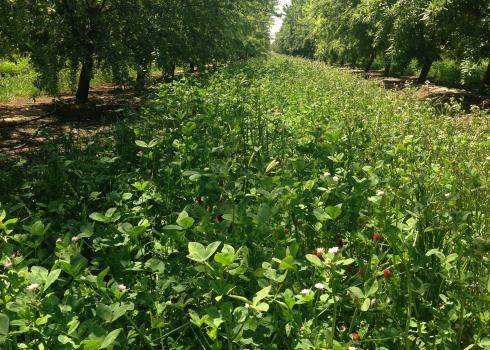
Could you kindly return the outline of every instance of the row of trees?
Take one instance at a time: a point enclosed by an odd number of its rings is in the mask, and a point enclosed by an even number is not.
[[[290,6],[285,9],[285,20],[273,46],[277,52],[321,59],[332,63],[362,65],[369,71],[376,57],[384,63],[386,75],[393,69],[403,68],[415,58],[421,67],[419,83],[426,80],[433,62],[445,57],[464,62],[488,61],[488,67],[481,86],[490,85],[490,26],[490,0],[293,0]]]
[[[131,68],[137,71],[137,83],[143,84],[151,65],[156,64],[165,71],[167,75],[172,75],[176,64],[186,63],[193,67],[213,62],[244,58],[269,50],[269,30],[276,0],[64,0],[0,0],[0,58],[15,54],[26,54],[30,56],[34,66],[40,74],[39,85],[51,92],[57,92],[58,74],[64,67],[79,73],[77,95],[78,103],[87,101],[91,77],[95,67],[111,68],[115,82],[126,79]]]

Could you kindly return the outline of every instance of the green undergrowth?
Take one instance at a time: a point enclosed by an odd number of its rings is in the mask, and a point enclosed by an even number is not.
[[[386,91],[372,83],[317,62],[274,56],[264,60],[253,60],[161,86],[143,107],[109,132],[85,142],[65,138],[53,140],[40,154],[41,160],[19,160],[0,171],[0,263],[0,347],[7,349],[351,349],[441,349],[488,348],[490,343],[489,218],[489,150],[488,115],[476,110],[465,116],[457,106],[448,107],[446,115],[437,114],[431,106],[405,94]]]
[[[479,89],[481,86],[482,77],[484,76],[487,62],[481,61],[476,63],[469,61],[464,61],[460,62],[449,58],[444,58],[434,62],[431,67],[427,80],[433,83],[448,87],[461,87],[469,89]],[[392,73],[396,75],[401,75],[416,76],[420,73],[421,67],[416,60],[412,60],[406,67],[392,67]],[[385,69],[383,61],[379,58],[373,62],[372,69],[382,71]]]
[[[39,75],[32,66],[27,57],[18,57],[12,60],[0,60],[0,102],[9,102],[17,98],[35,98],[48,92],[38,88],[37,81]],[[64,69],[60,71],[58,78],[58,90],[60,94],[75,93],[77,85],[77,80],[79,72],[72,73],[69,69]],[[90,84],[94,86],[114,81],[110,70],[101,68],[97,68],[94,73]],[[129,79],[134,79],[135,73],[129,71]]]

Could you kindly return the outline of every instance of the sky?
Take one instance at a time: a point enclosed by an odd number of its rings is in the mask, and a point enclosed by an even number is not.
[[[274,25],[272,26],[271,33],[272,38],[274,38],[276,33],[278,32],[282,24],[282,18],[276,17],[274,19]],[[284,5],[289,5],[291,2],[291,0],[279,0],[277,9],[278,7],[279,12],[282,12],[282,9]]]

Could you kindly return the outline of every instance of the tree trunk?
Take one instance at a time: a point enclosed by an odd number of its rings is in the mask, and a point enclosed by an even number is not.
[[[145,85],[146,75],[146,71],[143,69],[138,69],[137,71],[136,84],[136,88],[137,90],[141,90],[143,89]]]
[[[173,81],[175,77],[175,69],[176,65],[175,63],[171,63],[164,66],[163,74],[164,80],[167,83],[169,83]]]
[[[88,101],[88,97],[92,72],[93,68],[93,64],[94,64],[92,55],[88,55],[82,64],[76,95],[76,103],[85,103]]]
[[[388,62],[385,66],[383,74],[384,76],[388,76],[390,74],[391,66],[391,62]]]
[[[425,62],[424,63],[422,69],[419,76],[417,80],[418,83],[423,84],[427,79],[432,63],[433,63],[432,60],[430,60]]]
[[[486,87],[489,86],[490,86],[490,58],[488,64],[488,65],[482,81],[480,91],[481,92],[483,93]]]
[[[370,56],[366,66],[365,67],[365,72],[369,72],[370,71],[373,64],[376,56],[375,52],[373,52]]]

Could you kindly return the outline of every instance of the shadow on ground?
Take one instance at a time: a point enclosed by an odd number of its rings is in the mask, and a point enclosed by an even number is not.
[[[456,88],[450,88],[430,83],[426,84],[417,84],[417,77],[409,76],[404,76],[394,77],[384,76],[382,71],[373,71],[367,72],[357,69],[350,69],[350,71],[361,76],[366,79],[377,81],[386,89],[401,90],[410,87],[417,89],[416,96],[421,99],[427,99],[431,101],[436,108],[443,109],[445,104],[449,103],[453,100],[460,102],[464,110],[469,111],[474,104],[482,109],[490,110],[490,96],[482,94],[477,90],[473,90]]]
[[[75,138],[89,138],[101,131],[106,130],[113,124],[123,118],[127,109],[135,109],[138,105],[138,99],[134,90],[125,90],[117,89],[112,85],[100,85],[91,90],[88,103],[81,105],[76,104],[73,95],[63,95],[55,100],[44,96],[35,100],[31,99],[18,99],[13,102],[0,105],[0,154],[7,156],[24,155],[29,152],[38,149],[47,140],[47,136],[54,137],[63,135]]]

